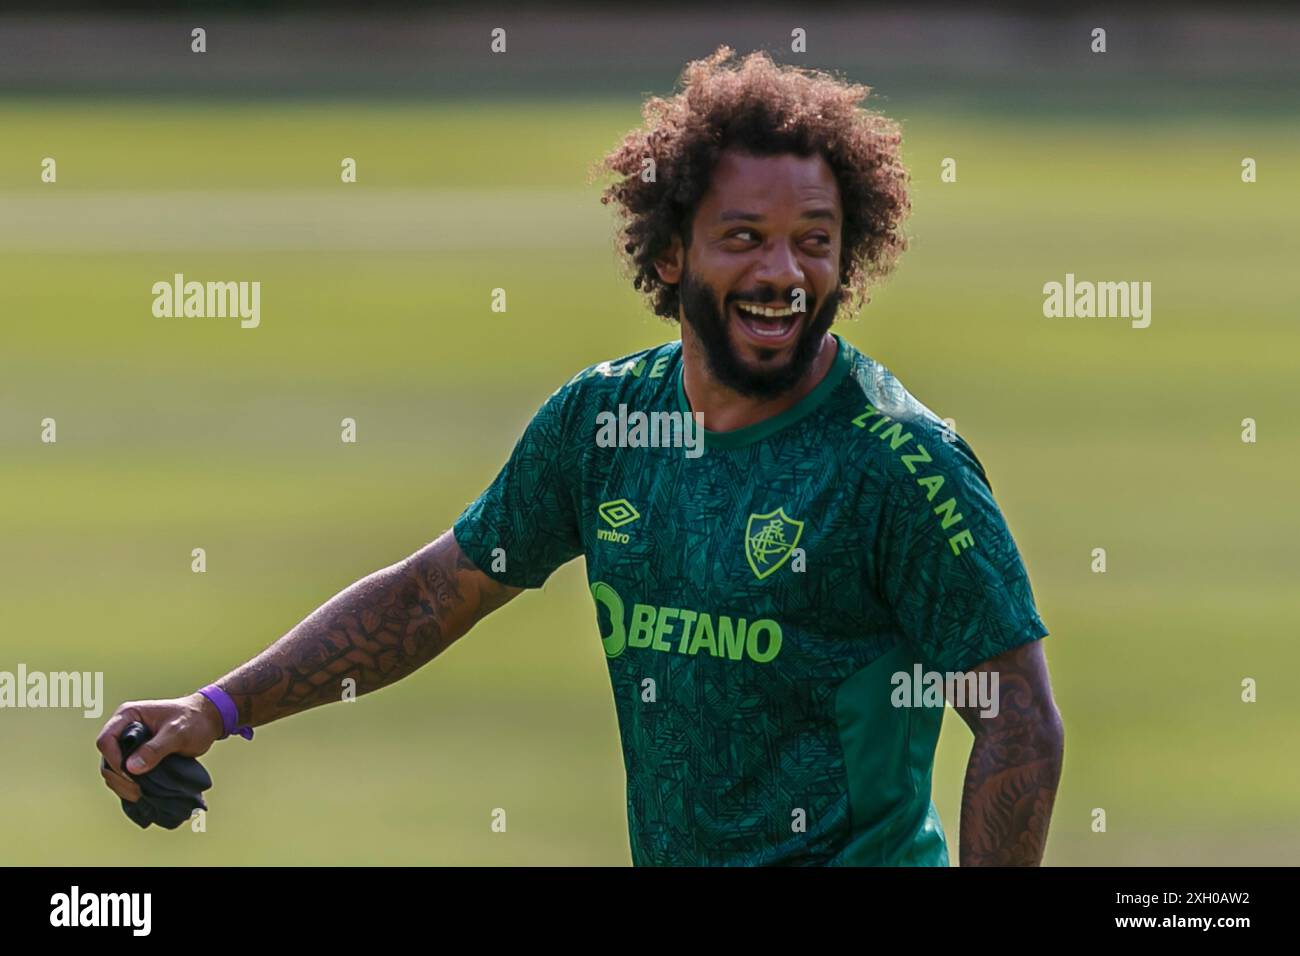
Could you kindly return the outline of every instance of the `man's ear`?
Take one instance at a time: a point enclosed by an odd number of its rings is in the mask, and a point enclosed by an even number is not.
[[[675,285],[679,283],[681,278],[685,252],[679,235],[674,234],[671,244],[666,251],[654,260],[654,266],[662,282],[668,285]]]

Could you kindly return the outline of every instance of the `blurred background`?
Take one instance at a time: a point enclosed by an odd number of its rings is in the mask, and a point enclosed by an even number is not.
[[[1047,850],[1047,864],[1280,864],[1300,861],[1299,703],[1291,683],[1300,658],[1297,240],[1300,205],[1300,18],[1281,7],[1095,9],[1047,18],[1015,5],[987,9],[740,6],[663,5],[618,15],[595,6],[347,12],[267,3],[165,14],[142,4],[108,18],[66,3],[0,21],[0,669],[104,671],[105,713],[93,721],[72,710],[0,710],[0,862],[7,864],[629,864],[623,770],[611,694],[581,559],[496,614],[427,668],[383,692],[300,715],[212,749],[207,832],[137,830],[99,780],[94,736],[119,701],[188,694],[259,651],[342,587],[434,539],[493,476],[537,405],[580,367],[676,337],[676,328],[652,317],[621,272],[590,166],[638,121],[644,95],[670,92],[683,63],[725,44],[843,73],[876,89],[876,107],[902,122],[913,185],[912,248],[861,315],[838,329],[955,425],[979,453],[1032,576],[1067,738],[1066,763]],[[180,273],[191,279],[261,281],[261,321],[154,318],[151,285]],[[1043,285],[1069,273],[1081,279],[1152,282],[1152,321],[1043,318]],[[935,797],[955,855],[968,730],[948,712],[935,768]],[[357,444],[340,442],[342,418],[357,420]],[[357,183],[340,183],[342,158],[357,160]],[[508,312],[489,310],[494,287],[507,289]],[[957,182],[939,181],[943,158],[957,159]],[[57,420],[57,444],[39,441],[45,417]],[[505,835],[488,827],[495,807],[509,813]],[[1107,549],[1107,573],[1091,572],[1093,548]],[[193,28],[206,29],[206,54],[190,52]],[[790,52],[792,29],[806,30],[807,53]],[[1258,702],[1240,701],[1245,677],[1258,681]],[[494,27],[506,29],[506,53],[489,51]],[[195,547],[207,549],[207,573],[190,571]],[[57,160],[57,182],[41,182],[43,158]],[[1091,53],[1093,28],[1106,29],[1106,53]],[[1258,182],[1241,182],[1245,157],[1257,160]],[[1258,442],[1241,441],[1245,417],[1257,420]],[[1092,832],[1093,809],[1106,810],[1107,832]]]

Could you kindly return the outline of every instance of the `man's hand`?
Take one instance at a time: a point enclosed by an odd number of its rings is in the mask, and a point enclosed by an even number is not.
[[[130,723],[138,720],[150,730],[152,737],[137,749],[127,761],[126,771],[137,775],[149,772],[168,754],[173,753],[194,757],[204,754],[221,735],[223,728],[220,715],[215,706],[198,692],[187,697],[165,700],[127,702],[119,706],[101,730],[95,744],[108,766],[101,769],[101,776],[112,791],[129,802],[137,802],[141,796],[140,786],[123,771],[118,738]]]
[[[998,674],[999,704],[996,716],[982,717],[979,703],[955,708],[976,735],[965,778],[960,823],[960,866],[1036,866],[1041,863],[1062,764],[1064,729],[1053,699],[1041,640],[1020,646],[978,665],[971,673],[989,672]]]

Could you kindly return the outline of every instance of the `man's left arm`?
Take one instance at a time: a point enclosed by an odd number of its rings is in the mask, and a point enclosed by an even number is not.
[[[971,673],[997,675],[998,701],[995,714],[978,705],[954,707],[975,734],[965,779],[960,818],[960,866],[1036,866],[1041,863],[1062,764],[1065,731],[1053,698],[1041,639],[1019,646],[971,668]]]

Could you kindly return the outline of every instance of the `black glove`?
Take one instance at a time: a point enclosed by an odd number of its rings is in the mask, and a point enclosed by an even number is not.
[[[201,793],[212,786],[211,777],[195,758],[172,753],[164,757],[153,770],[137,776],[125,770],[126,758],[152,736],[143,723],[136,721],[128,725],[119,738],[124,773],[138,784],[142,792],[139,801],[132,802],[122,799],[122,807],[127,816],[143,829],[154,823],[170,831],[190,819],[195,808],[207,810]],[[107,767],[106,761],[101,760],[102,766]]]

